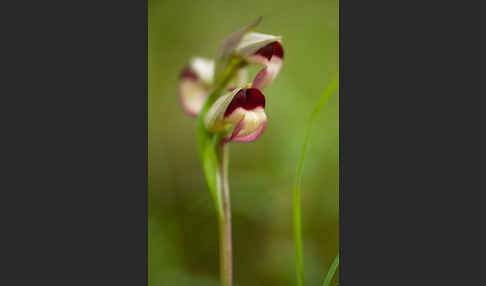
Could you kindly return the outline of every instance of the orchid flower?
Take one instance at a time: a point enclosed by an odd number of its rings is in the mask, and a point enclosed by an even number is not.
[[[235,50],[236,55],[243,57],[248,63],[266,66],[256,76],[253,82],[253,87],[262,89],[267,87],[275,78],[280,71],[284,52],[281,43],[281,37],[259,33],[253,32],[245,34],[245,35]]]
[[[263,132],[266,126],[267,117],[264,111],[265,105],[265,98],[263,94],[259,89],[253,88],[238,88],[220,97],[212,106],[206,115],[204,123],[208,130],[214,132],[225,132],[222,142],[224,144],[230,141],[241,142],[250,142],[256,140]]]
[[[189,116],[197,116],[199,113],[207,97],[213,83],[214,69],[214,61],[204,58],[196,57],[191,60],[188,66],[184,68],[180,75],[179,98],[183,109]]]

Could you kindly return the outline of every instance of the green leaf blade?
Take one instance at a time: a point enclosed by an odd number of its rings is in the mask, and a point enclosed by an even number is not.
[[[218,146],[217,139],[218,139],[216,135],[210,133],[205,129],[202,118],[199,118],[197,125],[197,133],[198,149],[206,181],[207,181],[208,187],[216,207],[219,217],[223,215],[222,208],[221,196],[219,187],[221,178],[219,176],[221,167],[218,160],[217,151]]]
[[[297,280],[299,286],[304,286],[305,284],[303,266],[303,251],[301,217],[301,185],[303,173],[303,168],[306,156],[308,145],[310,140],[311,132],[314,122],[330,96],[338,86],[339,82],[339,75],[337,75],[335,79],[330,83],[328,87],[321,96],[312,113],[307,126],[304,142],[302,147],[294,184],[293,203],[294,240],[295,242],[296,260]]]
[[[339,253],[335,258],[331,265],[323,283],[323,286],[329,286],[339,265]]]

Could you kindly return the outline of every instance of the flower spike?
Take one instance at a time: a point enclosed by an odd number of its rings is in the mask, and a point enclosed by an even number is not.
[[[259,89],[253,88],[239,88],[219,98],[210,109],[205,119],[205,124],[207,129],[214,132],[227,132],[222,142],[224,144],[230,141],[243,142],[248,142],[256,140],[263,132],[266,126],[267,117],[264,111],[265,103],[265,97]]]
[[[217,133],[221,135],[222,144],[232,141],[239,141],[248,142],[257,139],[263,132],[266,127],[267,116],[264,111],[265,105],[265,97],[260,90],[266,88],[275,78],[281,69],[284,53],[280,37],[251,31],[261,21],[261,17],[250,24],[233,33],[223,42],[215,61],[202,58],[194,58],[181,74],[180,81],[180,101],[186,113],[195,116],[199,114],[211,90],[215,92],[210,96],[211,105],[201,119],[204,126],[210,133]],[[248,73],[246,69],[247,64],[263,66],[251,83],[248,80]],[[220,90],[227,90],[226,94],[221,95]]]
[[[180,102],[184,111],[191,116],[197,116],[203,106],[213,83],[214,71],[214,61],[204,58],[196,57],[191,60],[188,66],[184,68],[180,75],[180,81],[179,92]]]
[[[267,117],[265,110],[266,99],[261,90],[269,85],[274,79],[281,69],[283,56],[283,49],[281,43],[281,37],[253,32],[254,28],[261,22],[262,16],[231,34],[224,40],[214,61],[195,57],[180,75],[179,97],[182,106],[189,115],[198,115],[196,124],[197,128],[197,145],[205,177],[216,207],[220,224],[220,245],[221,285],[233,285],[232,264],[231,217],[228,182],[228,148],[225,144],[232,141],[239,142],[250,142],[255,140],[263,134],[267,124]],[[259,65],[261,69],[252,82],[248,80],[248,73],[246,69],[248,65]]]

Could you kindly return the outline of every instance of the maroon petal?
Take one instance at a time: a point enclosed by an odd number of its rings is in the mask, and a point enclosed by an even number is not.
[[[258,107],[265,108],[265,98],[263,94],[259,89],[253,88],[243,89],[238,92],[234,97],[226,110],[224,115],[225,117],[229,115],[236,109],[240,107],[246,110],[252,110]]]
[[[188,66],[186,66],[182,71],[180,74],[179,78],[182,80],[183,79],[187,79],[198,80],[198,77],[196,73]]]
[[[255,51],[255,55],[259,55],[266,58],[268,60],[272,60],[270,59],[274,56],[283,59],[284,54],[282,45],[277,41],[272,43],[271,43],[260,49],[256,52]]]

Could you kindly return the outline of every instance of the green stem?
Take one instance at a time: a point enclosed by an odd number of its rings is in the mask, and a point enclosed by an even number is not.
[[[240,68],[244,66],[246,62],[237,58],[233,58],[230,62],[223,76],[218,80],[214,88],[207,99],[199,115],[197,124],[198,134],[198,148],[202,161],[205,176],[218,213],[219,228],[220,258],[220,268],[221,286],[232,286],[232,249],[231,226],[230,200],[228,182],[228,148],[226,145],[222,146],[221,141],[224,134],[218,133],[214,134],[207,131],[204,125],[204,117],[213,103],[221,96],[221,94]]]
[[[335,258],[331,265],[323,283],[323,286],[329,286],[334,275],[339,265],[339,253]]]
[[[294,234],[296,257],[296,265],[298,285],[300,286],[304,286],[303,256],[301,217],[301,184],[303,172],[303,167],[308,144],[310,140],[310,137],[313,124],[327,100],[339,83],[339,75],[334,79],[330,84],[320,98],[312,114],[309,122],[307,128],[303,146],[301,152],[300,159],[298,164],[296,177],[294,186],[293,201],[293,212]]]
[[[223,213],[219,220],[220,234],[220,277],[222,286],[232,286],[232,242],[231,219],[230,199],[228,181],[228,151],[227,144],[219,148],[220,168],[220,188],[221,192]]]

